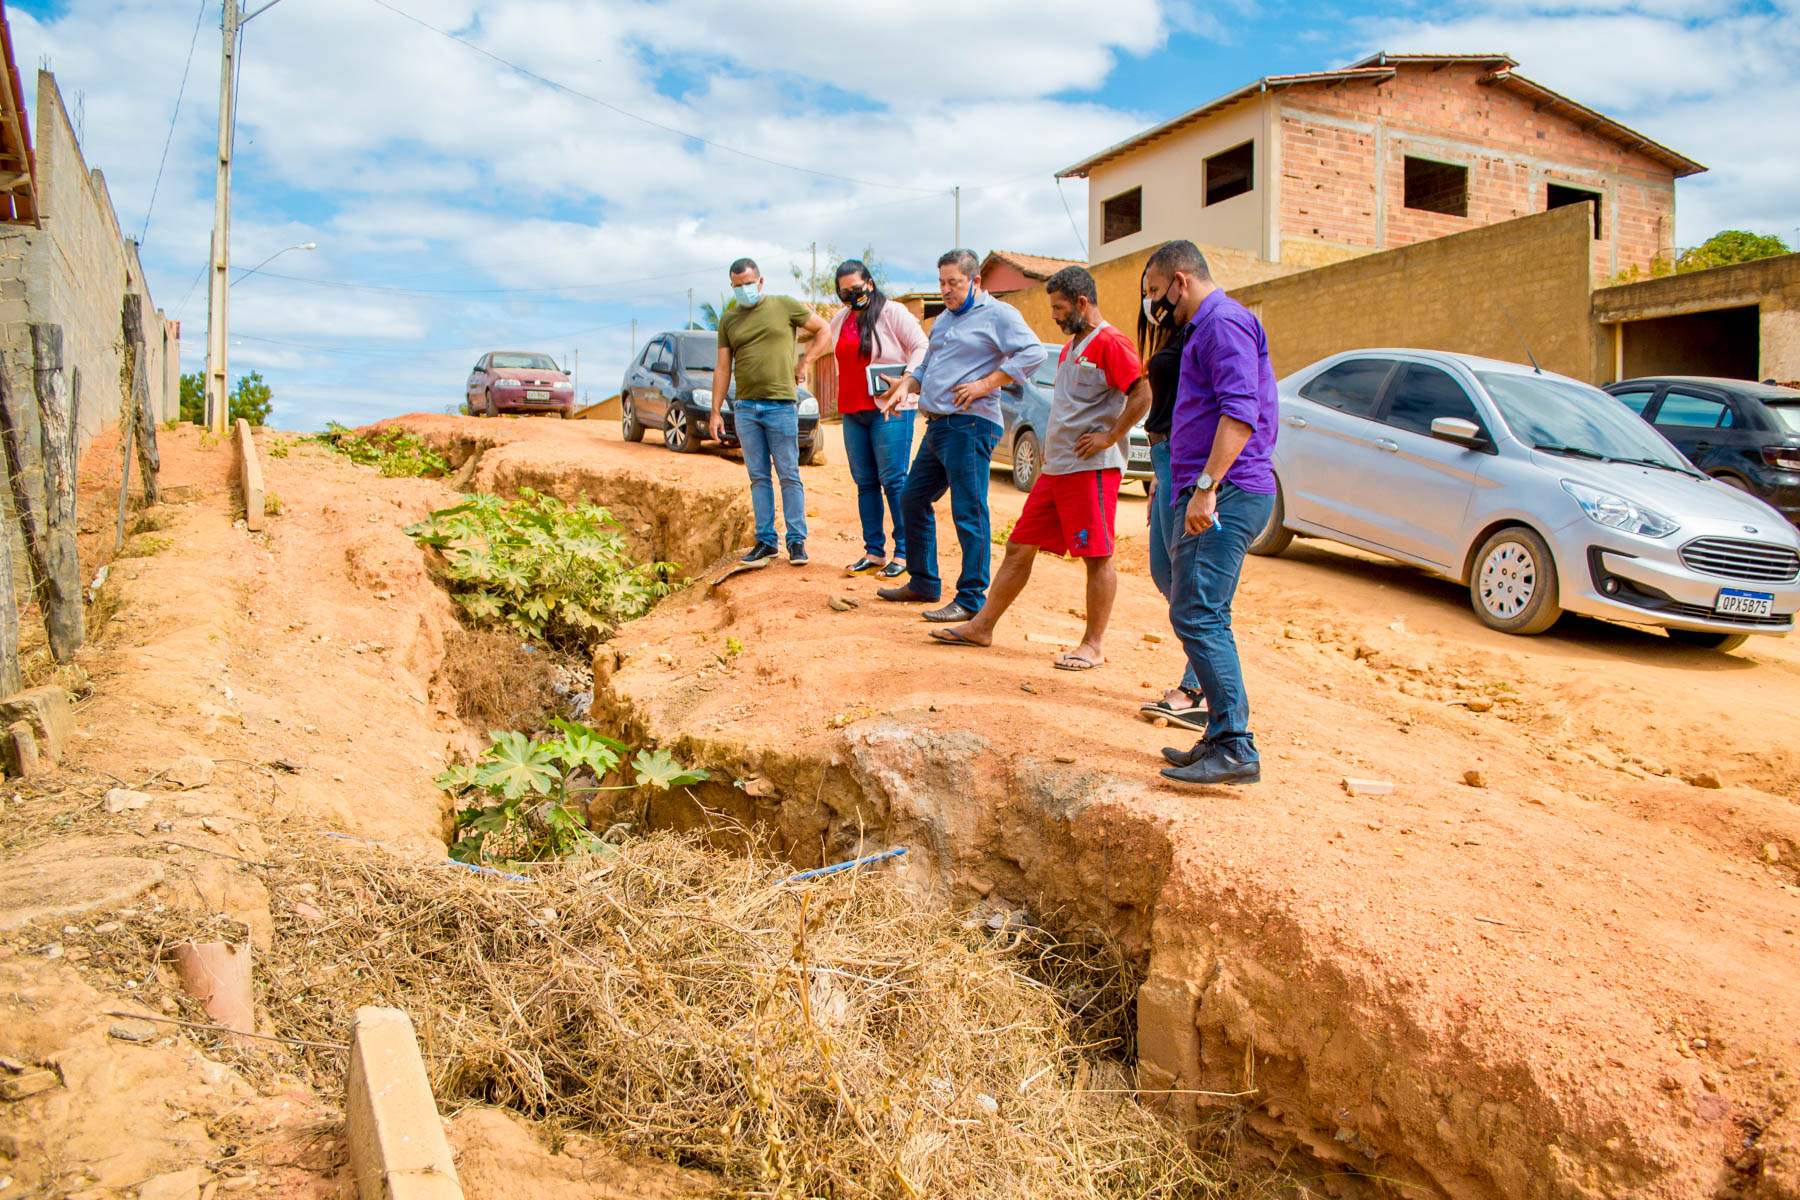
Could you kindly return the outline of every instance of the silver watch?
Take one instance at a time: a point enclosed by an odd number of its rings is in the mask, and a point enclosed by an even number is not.
[[[1202,492],[1208,492],[1214,490],[1217,485],[1217,481],[1207,473],[1203,471],[1198,477],[1195,484],[1195,490]]]

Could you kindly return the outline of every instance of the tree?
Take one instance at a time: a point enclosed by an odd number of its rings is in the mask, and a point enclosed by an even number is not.
[[[239,378],[236,389],[229,395],[228,420],[233,424],[240,418],[246,419],[251,426],[260,426],[264,424],[272,408],[272,390],[263,380],[259,373],[253,371]]]
[[[205,409],[204,380],[201,372],[180,375],[179,417],[182,422],[205,425]]]
[[[695,323],[694,328],[716,331],[725,312],[734,307],[735,302],[721,296],[719,304],[715,305],[710,302],[702,302],[699,306],[701,320]]]
[[[1790,249],[1781,238],[1771,235],[1761,235],[1742,230],[1726,230],[1713,235],[1700,245],[1681,252],[1677,257],[1675,271],[1682,273],[1745,262],[1788,253]]]
[[[851,256],[841,255],[834,244],[829,244],[820,259],[820,271],[809,278],[809,272],[798,265],[791,267],[792,277],[805,291],[803,298],[810,303],[836,303],[836,280],[835,273],[838,263]],[[889,273],[871,245],[865,245],[860,254],[855,255],[867,268],[877,287],[886,292]]]
[[[239,378],[236,390],[229,396],[228,421],[233,424],[240,416],[254,426],[262,426],[266,421],[272,406],[272,390],[256,371]],[[204,378],[200,372],[180,375],[179,417],[181,422],[206,425],[206,410]]]

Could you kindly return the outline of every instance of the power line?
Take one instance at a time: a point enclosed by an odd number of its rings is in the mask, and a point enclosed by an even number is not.
[[[454,41],[491,60],[555,90],[600,106],[627,118],[712,148],[777,167],[866,187],[913,192],[925,195],[935,194],[942,189],[928,189],[860,179],[771,158],[711,140],[696,133],[663,123],[561,83],[493,53],[476,43],[455,33],[436,26],[383,0],[371,0],[377,5],[444,38]]]
[[[1083,257],[1087,258],[1087,250],[1084,238],[1076,224],[1062,188],[1060,177],[1056,177],[1056,189],[1070,223],[1071,228],[1075,235],[1081,248]]]
[[[201,0],[189,49],[161,157],[138,241],[140,245],[145,242],[149,223],[174,134],[199,34],[209,0]]]

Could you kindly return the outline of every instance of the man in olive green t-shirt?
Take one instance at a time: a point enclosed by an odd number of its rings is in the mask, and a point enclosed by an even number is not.
[[[715,440],[724,436],[721,406],[735,364],[734,424],[750,480],[757,543],[741,562],[764,567],[778,556],[772,474],[779,476],[789,559],[794,566],[806,565],[805,495],[799,472],[797,385],[805,372],[796,355],[796,329],[808,329],[816,339],[825,337],[829,325],[802,302],[783,296],[765,296],[759,269],[752,259],[742,258],[730,265],[733,300],[719,321],[710,431]]]

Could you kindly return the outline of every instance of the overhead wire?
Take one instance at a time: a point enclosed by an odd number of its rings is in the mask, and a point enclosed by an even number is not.
[[[205,13],[211,0],[201,0],[188,52],[163,148],[138,241],[141,246],[146,241],[149,224],[174,135],[185,90]]]

